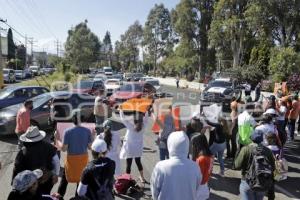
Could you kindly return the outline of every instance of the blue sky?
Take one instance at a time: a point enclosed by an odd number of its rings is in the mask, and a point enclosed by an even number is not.
[[[94,33],[96,33],[100,38],[102,40],[106,31],[109,30],[111,33],[113,42],[119,39],[120,35],[126,31],[129,25],[133,24],[135,20],[139,20],[141,24],[144,24],[150,9],[157,3],[163,3],[169,9],[174,8],[178,4],[180,0],[0,0],[0,18],[7,19],[7,23],[11,25],[21,33],[25,35],[26,34],[36,40],[35,50],[40,50],[44,49],[49,52],[55,52],[55,47],[54,42],[57,37],[61,42],[65,42],[67,36],[67,32],[71,27],[87,19],[88,21],[88,25]],[[24,44],[24,39],[15,33],[16,40],[20,40]],[[6,28],[4,24],[0,24],[1,27]]]

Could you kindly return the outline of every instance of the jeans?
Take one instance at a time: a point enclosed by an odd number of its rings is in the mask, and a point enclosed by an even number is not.
[[[169,159],[169,153],[167,148],[159,148],[160,158],[161,162],[163,160]]]
[[[294,140],[294,136],[296,121],[296,119],[289,119],[288,123],[288,127],[290,135],[290,139],[293,140]]]
[[[285,144],[287,136],[286,129],[285,131],[286,124],[285,120],[278,120],[277,123],[278,131],[280,140],[283,146]]]
[[[241,200],[263,200],[265,192],[256,192],[251,190],[248,184],[245,180],[241,180],[240,186],[239,188],[240,192]]]
[[[98,136],[102,131],[103,133],[103,127],[102,126],[104,122],[104,117],[103,116],[99,116],[95,115],[95,120],[96,128],[95,128]]]
[[[227,134],[226,139],[227,156],[227,157],[232,158],[234,158],[236,154],[237,150],[237,145],[236,141],[237,137],[236,137],[238,130],[238,126],[236,125],[233,129],[232,133],[230,134],[232,135]]]
[[[212,154],[217,156],[219,164],[220,164],[220,168],[221,172],[224,172],[225,168],[224,165],[224,161],[223,157],[224,151],[226,148],[226,142],[222,143],[214,143],[210,146],[210,150]]]

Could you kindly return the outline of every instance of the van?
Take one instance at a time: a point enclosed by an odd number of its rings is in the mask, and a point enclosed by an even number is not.
[[[106,78],[111,78],[113,74],[112,68],[110,67],[103,67],[104,74],[108,77]]]
[[[30,66],[29,68],[32,72],[34,76],[39,76],[40,74],[40,67],[38,66]]]

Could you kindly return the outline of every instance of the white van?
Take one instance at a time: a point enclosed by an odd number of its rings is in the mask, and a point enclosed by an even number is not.
[[[112,68],[110,67],[103,67],[104,74],[108,77],[106,78],[111,78],[113,74]]]
[[[32,72],[34,76],[39,76],[40,74],[40,67],[38,66],[30,66],[29,68]]]

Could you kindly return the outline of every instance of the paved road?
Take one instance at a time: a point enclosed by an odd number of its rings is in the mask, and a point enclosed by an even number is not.
[[[283,181],[276,185],[276,199],[284,200],[287,199],[300,199],[300,188],[299,184],[300,178],[300,138],[298,137],[296,141],[285,148],[285,153],[286,157],[289,162],[289,177],[287,180]],[[211,193],[211,199],[221,200],[226,199],[238,199],[239,191],[238,191],[240,179],[240,172],[236,171],[230,170],[232,161],[226,159],[226,168],[225,177],[218,176],[219,166],[215,162],[214,173],[210,181]],[[11,189],[10,185],[13,163],[16,154],[15,149],[16,151],[16,137],[0,137],[0,159],[4,166],[0,173],[0,200],[5,199]],[[150,130],[152,122],[150,122],[147,128],[147,132],[144,137],[144,141],[145,151],[142,160],[144,167],[144,171],[146,179],[149,180],[153,168],[158,160],[158,155],[157,148],[154,143],[156,136],[152,134]],[[191,115],[195,107],[189,107],[188,103],[192,105],[197,104],[199,95],[194,91],[182,89],[177,90],[176,88],[164,86],[163,90],[174,94],[174,103],[180,103],[182,112],[186,115]],[[117,197],[116,199],[151,199],[149,185],[145,185],[145,196],[133,198]],[[70,184],[67,191],[65,200],[75,195],[75,184]],[[134,163],[132,171],[134,176],[138,177],[137,169]],[[123,136],[125,131],[124,129],[120,131]],[[57,184],[53,190],[53,191],[57,191]],[[122,169],[124,169],[124,162],[122,162]],[[61,162],[63,165],[63,160]]]

